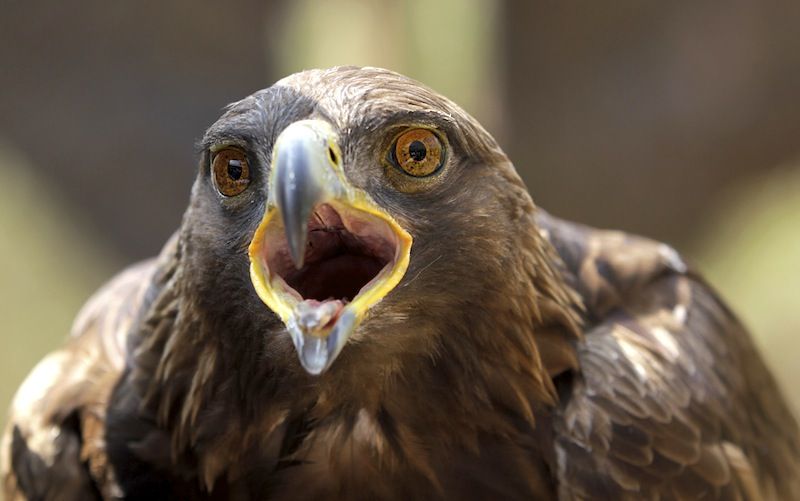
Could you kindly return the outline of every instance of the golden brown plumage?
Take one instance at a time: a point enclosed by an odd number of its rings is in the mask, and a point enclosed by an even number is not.
[[[125,271],[87,303],[65,347],[41,362],[17,394],[3,448],[5,488],[8,499],[429,499],[800,499],[800,443],[796,424],[744,329],[708,286],[666,245],[616,232],[599,231],[562,221],[536,209],[513,167],[491,137],[455,104],[413,81],[381,69],[337,68],[296,74],[234,105],[207,131],[200,167],[183,225],[157,259]],[[381,275],[343,302],[307,301],[299,306],[275,292],[290,286],[306,292],[331,280],[344,287],[349,279],[317,254],[340,238],[336,252],[360,252],[357,264],[336,261],[353,275],[394,248]],[[442,148],[440,168],[426,164],[418,144],[401,152],[412,167],[405,174],[392,155],[399,134],[410,129],[429,148]],[[327,141],[331,172],[291,170],[293,185],[280,176],[292,158],[312,159],[319,137]],[[322,315],[325,306],[336,312],[328,327],[296,327],[302,312]],[[286,218],[288,213],[312,199],[312,220]],[[337,189],[322,192],[316,182],[329,174]],[[359,304],[359,296],[379,290],[380,302]],[[413,240],[405,269],[403,231]],[[292,201],[303,182],[317,188]],[[321,339],[320,352],[302,351]],[[216,162],[219,149],[227,152],[224,165]]]

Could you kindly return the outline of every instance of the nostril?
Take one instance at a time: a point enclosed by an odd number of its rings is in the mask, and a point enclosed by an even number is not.
[[[329,157],[332,163],[336,165],[338,165],[338,157],[336,153],[333,148],[329,146],[328,151]]]

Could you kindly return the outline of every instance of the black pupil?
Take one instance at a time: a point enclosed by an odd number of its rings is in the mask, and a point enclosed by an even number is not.
[[[234,180],[238,180],[242,177],[243,171],[241,161],[237,160],[229,160],[227,170],[229,177]]]
[[[409,146],[409,154],[412,159],[417,162],[421,161],[426,158],[427,151],[426,146],[420,141],[413,141]]]

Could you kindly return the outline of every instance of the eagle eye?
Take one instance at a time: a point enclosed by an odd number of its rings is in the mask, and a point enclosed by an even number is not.
[[[226,148],[216,153],[213,158],[212,163],[212,168],[214,183],[217,189],[223,196],[230,197],[238,195],[246,189],[250,182],[250,172],[246,154],[240,150],[233,148]]]
[[[437,134],[426,128],[416,128],[407,131],[398,136],[391,151],[392,162],[408,175],[416,177],[424,177],[433,174],[442,166],[444,157],[442,144]]]

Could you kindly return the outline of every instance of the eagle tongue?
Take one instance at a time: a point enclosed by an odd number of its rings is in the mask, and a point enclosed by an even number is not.
[[[287,326],[302,365],[309,373],[317,375],[324,371],[338,354],[342,347],[355,322],[355,313],[347,309],[341,300],[329,300],[321,302],[313,300],[306,300],[297,304],[293,314]],[[323,335],[325,331],[329,331],[327,336]]]
[[[305,332],[311,334],[315,334],[319,337],[323,337],[323,331],[333,323],[345,304],[340,300],[327,300],[322,302],[311,299],[307,299],[297,304],[295,308],[294,315],[297,320],[298,326]]]

